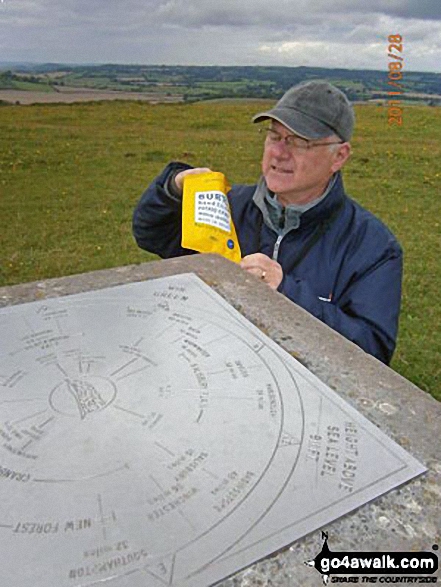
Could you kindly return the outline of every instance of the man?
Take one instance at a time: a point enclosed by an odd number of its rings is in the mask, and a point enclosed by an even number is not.
[[[241,266],[333,328],[383,362],[389,363],[395,346],[401,294],[402,251],[394,236],[377,218],[345,195],[340,171],[350,155],[350,140],[354,124],[353,110],[345,94],[327,82],[313,81],[295,86],[288,90],[272,110],[255,115],[253,122],[269,121],[262,158],[262,176],[258,184],[253,186],[235,185],[228,194],[232,213],[243,257]],[[181,247],[181,198],[185,175],[209,170],[205,168],[192,169],[184,163],[171,163],[143,194],[134,214],[133,229],[138,245],[165,258],[193,253]]]

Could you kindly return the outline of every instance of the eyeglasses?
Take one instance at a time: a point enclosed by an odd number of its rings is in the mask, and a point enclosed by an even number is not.
[[[284,137],[278,132],[271,128],[259,128],[259,133],[266,133],[266,140],[271,144],[275,144],[283,141],[288,149],[292,152],[303,150],[308,150],[314,147],[341,144],[345,141],[337,141],[316,143],[298,136],[291,134],[287,135]]]

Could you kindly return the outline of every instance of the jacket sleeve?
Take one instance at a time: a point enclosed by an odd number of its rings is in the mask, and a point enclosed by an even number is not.
[[[167,188],[167,184],[171,176],[177,172],[192,167],[184,163],[172,162],[164,170],[150,185],[142,195],[134,211],[132,225],[133,235],[139,247],[143,249],[156,254],[163,258],[167,258],[191,254],[195,252],[181,247],[182,200],[178,197],[173,196]]]
[[[394,350],[398,329],[398,324],[401,296],[402,266],[402,250],[395,241],[375,263],[358,274],[354,272],[353,276],[340,299],[327,301],[319,299],[306,280],[287,274],[279,287],[279,291],[341,334],[384,363],[389,364]]]

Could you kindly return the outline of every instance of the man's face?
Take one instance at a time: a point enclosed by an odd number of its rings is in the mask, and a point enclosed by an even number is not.
[[[284,139],[288,136],[293,136],[292,132],[279,122],[271,120],[270,128],[278,133],[275,137],[282,136],[281,140],[272,140],[268,136],[265,141],[262,163],[262,172],[265,178],[269,190],[277,194],[279,202],[284,205],[292,203],[303,204],[313,200],[322,195],[333,173],[340,169],[351,153],[349,143],[344,143],[330,147],[321,145],[327,142],[334,143],[337,139],[333,136],[311,142],[311,144],[320,143],[318,146],[307,149],[296,148],[287,144]]]

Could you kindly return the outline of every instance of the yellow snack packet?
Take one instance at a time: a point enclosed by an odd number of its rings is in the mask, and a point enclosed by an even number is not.
[[[217,253],[234,262],[241,262],[241,252],[234,224],[232,220],[229,202],[226,194],[231,189],[224,175],[219,172],[205,172],[199,174],[187,175],[184,180],[183,189],[182,236],[181,243],[183,247],[195,250],[204,253]]]

